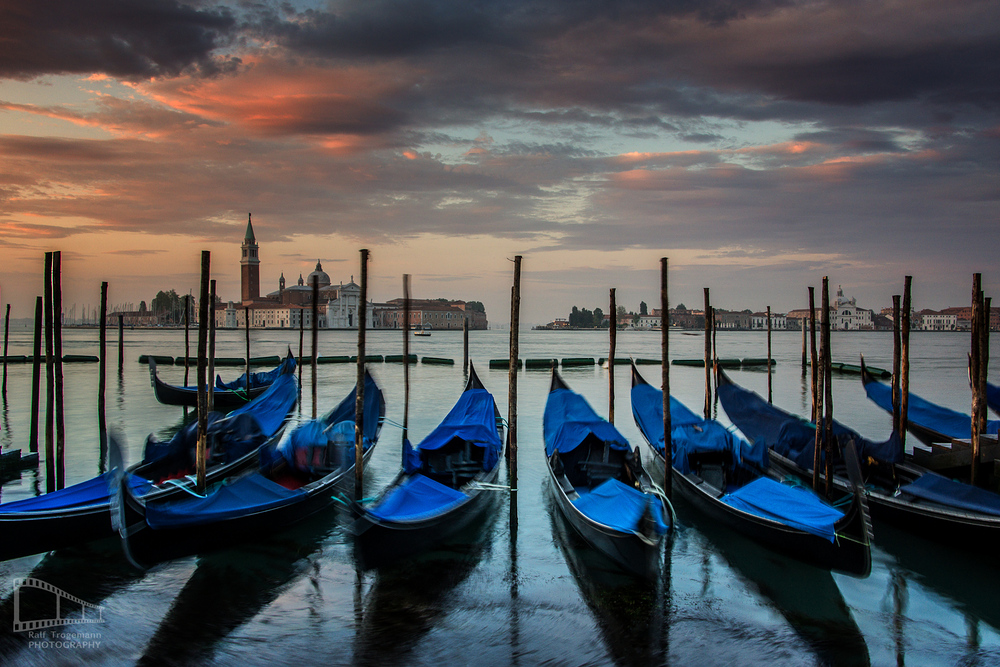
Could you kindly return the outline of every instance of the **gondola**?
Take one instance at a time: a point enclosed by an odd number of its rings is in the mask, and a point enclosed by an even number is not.
[[[834,438],[840,445],[853,440],[862,461],[866,495],[874,518],[937,540],[954,542],[975,550],[988,551],[1000,538],[1000,495],[946,478],[903,460],[899,436],[894,432],[885,442],[871,441],[834,420]],[[811,479],[815,425],[777,408],[758,395],[735,384],[722,370],[717,371],[719,399],[730,420],[751,440],[762,441],[768,446],[771,465],[779,471],[807,480]],[[835,458],[831,483],[840,493],[852,489],[842,461]]]
[[[54,492],[0,505],[0,561],[61,548],[114,535],[109,514],[109,486],[114,475],[110,472]],[[227,415],[209,413],[207,479],[212,481],[256,465],[260,446],[279,431],[285,419],[297,402],[298,385],[290,366],[259,398]],[[131,468],[129,478],[135,493],[159,500],[186,494],[193,483],[189,475],[194,472],[194,451],[197,440],[197,422],[180,429],[167,443],[159,442],[151,436],[146,443],[143,460]]]
[[[546,457],[556,504],[569,523],[586,541],[629,573],[647,579],[656,579],[660,569],[660,547],[664,537],[672,527],[670,507],[662,493],[657,493],[651,480],[643,468],[638,450],[632,451],[627,440],[613,425],[599,417],[583,397],[570,390],[553,367],[550,389],[544,412],[543,427]]]
[[[971,439],[971,416],[933,403],[911,392],[908,395],[907,422],[907,430],[924,443],[930,445],[934,443],[950,443],[952,439]],[[893,414],[892,387],[875,379],[868,371],[862,358],[861,365],[861,378],[868,398],[888,413]],[[996,434],[1000,428],[1000,421],[988,421],[985,433]]]
[[[701,419],[671,395],[672,484],[684,499],[717,522],[772,549],[818,566],[865,577],[871,570],[869,516],[856,455],[850,447],[845,452],[853,464],[850,493],[843,500],[850,504],[842,511],[828,504],[800,484],[795,488],[781,482],[767,472],[767,449],[761,441],[752,446],[715,421]],[[660,464],[664,466],[663,393],[646,382],[633,363],[631,401],[636,423]]]
[[[243,406],[263,394],[274,381],[290,367],[295,370],[296,361],[289,347],[286,358],[275,368],[269,371],[250,374],[250,388],[247,392],[246,372],[231,383],[225,383],[217,375],[213,392],[213,408],[220,410],[228,410]],[[155,361],[151,356],[148,360],[150,377],[155,396],[161,404],[196,407],[198,399],[198,386],[176,386],[165,383],[158,376]]]
[[[332,505],[339,483],[353,476],[355,465],[355,426],[356,392],[355,387],[334,409],[321,418],[306,421],[286,430],[279,442],[262,446],[257,468],[222,479],[208,487],[204,496],[195,494],[167,499],[151,499],[133,493],[133,485],[123,480],[121,486],[124,503],[124,537],[128,555],[139,564],[147,565],[179,556],[232,545],[251,537],[258,537],[290,526]],[[365,372],[363,458],[369,459],[378,439],[385,413],[384,397],[375,380]]]
[[[447,539],[469,524],[486,509],[496,495],[487,487],[496,483],[502,451],[503,423],[493,397],[484,387],[470,362],[469,378],[464,390],[455,405],[438,426],[414,448],[404,440],[405,467],[383,492],[369,505],[355,504],[357,517],[351,529],[355,537],[356,554],[361,565],[367,569],[386,565],[404,556],[420,552]]]

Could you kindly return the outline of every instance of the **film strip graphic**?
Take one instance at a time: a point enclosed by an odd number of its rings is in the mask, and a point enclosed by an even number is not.
[[[37,578],[14,579],[14,611],[13,632],[21,632],[49,628],[59,626],[79,624],[104,623],[102,616],[104,608],[75,597],[58,588],[38,579]],[[31,588],[38,589],[51,593],[55,596],[55,617],[47,619],[38,619],[27,621],[20,621],[20,595],[22,588]],[[62,604],[64,600],[74,603],[79,606],[81,614],[80,618],[61,618]]]

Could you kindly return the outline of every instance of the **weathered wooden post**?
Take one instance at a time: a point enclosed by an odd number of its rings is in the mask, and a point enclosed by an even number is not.
[[[312,411],[312,418],[317,419],[317,371],[318,339],[318,311],[319,289],[319,276],[314,274],[312,281],[312,305],[311,310],[312,320],[311,327],[312,347],[311,368],[312,372],[311,385]]]
[[[4,336],[3,353],[4,357],[3,364],[3,371],[2,394],[6,397],[7,381],[7,363],[8,351],[9,327],[11,304],[7,302],[4,324]]]
[[[208,412],[208,406],[206,380],[207,364],[207,342],[210,270],[210,251],[202,251],[201,262],[201,280],[199,304],[197,376],[198,398],[198,433],[196,471],[198,493],[204,494],[206,479],[207,422]]]
[[[404,444],[408,438],[409,373],[409,331],[410,309],[410,274],[403,274],[403,292],[404,296],[403,311],[403,347],[404,401],[402,440]],[[401,465],[404,470],[406,466],[407,451],[404,445],[401,450],[402,458]]]
[[[661,375],[663,395],[664,443],[664,475],[663,484],[664,492],[668,499],[672,499],[672,436],[672,425],[670,407],[669,358],[669,316],[668,293],[668,258],[664,257],[661,261]]]
[[[508,398],[508,443],[510,498],[510,522],[511,530],[516,530],[517,525],[517,378],[519,367],[519,330],[520,282],[522,256],[518,255],[514,257],[514,273],[512,289],[509,369],[508,374],[509,381]]]
[[[893,427],[894,431],[899,432],[900,422],[900,375],[901,353],[900,322],[900,316],[901,312],[900,303],[900,295],[893,295],[893,352],[892,385]]]
[[[614,424],[615,390],[615,365],[617,324],[618,320],[617,316],[616,293],[615,288],[610,288],[610,301],[611,323],[609,332],[610,342],[608,363],[609,383],[609,413],[608,422]]]
[[[771,359],[772,355],[772,349],[771,340],[772,330],[771,307],[767,305],[767,362],[768,384],[768,400],[769,404],[773,404],[772,395],[772,363]]]
[[[364,400],[366,357],[367,284],[369,249],[360,249],[361,260],[360,291],[357,315],[358,323],[358,354],[355,422],[355,498],[360,500],[363,496],[363,477],[364,461],[363,457],[364,417]]]
[[[40,377],[43,318],[43,303],[42,296],[37,296],[35,306],[33,340],[32,381],[31,396],[31,408],[29,432],[29,451],[37,454],[39,446],[39,413]]]
[[[802,340],[801,347],[801,368],[802,376],[806,378],[807,372],[808,361],[807,344],[807,331],[808,327],[807,322],[808,322],[807,318],[802,318],[801,323]]]
[[[463,372],[468,374],[469,366],[469,315],[468,312],[463,313]]]
[[[299,345],[297,362],[298,368],[298,373],[299,393],[300,397],[299,404],[299,409],[301,412],[302,371],[303,359],[304,319],[305,310],[300,305],[299,310]]]
[[[711,356],[712,346],[711,335],[714,316],[710,302],[710,292],[708,287],[704,288],[705,341],[704,348],[705,370],[705,389],[704,416],[706,420],[711,418],[712,384],[711,381]]]
[[[823,323],[824,403],[824,446],[825,456],[826,494],[829,499],[832,493],[833,449],[833,424],[832,367],[832,355],[830,334],[829,301],[829,284],[828,277],[823,277],[823,284],[822,305],[824,314]]]
[[[118,335],[118,370],[120,375],[123,371],[124,361],[124,330],[123,321],[124,313],[118,311],[117,315]]]
[[[823,346],[823,340],[822,331],[819,332],[819,351],[817,355],[817,346],[815,326],[816,322],[814,303],[814,287],[809,286],[809,298],[813,331],[811,338],[811,352],[813,395],[813,420],[816,430],[814,441],[813,479],[813,489],[816,493],[820,493],[820,487],[823,445],[825,432],[823,427],[822,418],[825,372],[825,352]],[[821,329],[828,316],[828,312],[821,315],[819,324]]]
[[[970,444],[972,456],[970,470],[970,484],[976,485],[978,478],[981,439],[980,438],[983,425],[983,413],[985,406],[981,394],[981,379],[983,347],[983,318],[984,303],[983,292],[981,288],[981,274],[976,272],[973,277],[970,367],[970,376],[972,393],[971,434]]]
[[[55,432],[55,378],[53,362],[53,348],[52,271],[53,253],[48,251],[45,255],[45,283],[44,287],[45,303],[45,336],[46,358],[46,407],[45,430],[46,484],[46,493],[56,491]]]
[[[911,318],[911,288],[912,276],[904,276],[904,290],[902,302],[901,327],[901,358],[900,381],[900,403],[899,436],[901,449],[905,448],[906,435],[908,427],[909,362],[909,338]]]
[[[808,287],[809,300],[810,356],[811,361],[812,411],[811,421],[816,424],[819,419],[819,398],[820,394],[819,387],[819,375],[817,345],[817,321],[816,316],[814,287]],[[813,468],[818,471],[818,465]]]
[[[250,320],[251,316],[249,307],[244,307],[245,323],[245,338],[246,360],[245,370],[246,376],[246,389],[249,395],[250,385],[251,350],[250,343]]]
[[[184,318],[185,340],[184,365],[184,385],[189,387],[189,317],[190,307],[189,303],[190,295],[187,293],[184,297]]]
[[[211,278],[210,282],[209,327],[209,347],[207,363],[208,364],[207,383],[207,405],[209,413],[214,409],[215,363],[216,335],[216,324],[215,320],[216,314],[216,280]],[[248,401],[249,399],[249,386],[248,388]]]
[[[61,276],[61,251],[54,251],[53,256],[52,289],[53,293],[53,325],[54,347],[53,357],[55,377],[55,436],[56,458],[56,489],[62,489],[65,485],[65,429],[64,406],[64,383],[62,363],[63,348],[62,343],[62,307]]]
[[[108,441],[107,436],[106,407],[106,330],[108,283],[106,281],[101,283],[101,320],[99,330],[99,378],[98,401],[99,438],[100,456],[100,467],[103,473],[107,452]]]

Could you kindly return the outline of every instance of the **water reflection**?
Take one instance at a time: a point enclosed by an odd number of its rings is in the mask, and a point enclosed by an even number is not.
[[[649,582],[632,577],[604,555],[589,546],[567,522],[553,502],[551,493],[547,493],[546,504],[554,537],[584,600],[594,616],[608,650],[616,665],[629,666],[665,664],[667,655],[666,614],[667,591],[669,587],[669,569],[662,572],[660,582]],[[669,561],[669,546],[666,550]]]
[[[685,515],[686,521],[711,541],[714,549],[747,584],[787,621],[796,634],[804,640],[821,664],[870,666],[869,652],[863,635],[857,625],[833,577],[829,571],[783,556],[699,516],[686,504],[678,502],[678,511]]]
[[[197,567],[173,602],[168,612],[147,645],[138,665],[187,665],[207,661],[212,655],[218,642],[253,617],[299,578],[319,567],[319,552],[322,544],[336,528],[334,517],[326,513],[264,540],[244,544],[239,548],[199,556]]]
[[[387,664],[405,664],[407,657],[424,636],[451,611],[451,594],[476,568],[491,543],[498,512],[492,506],[484,514],[487,519],[477,525],[470,526],[436,549],[376,570],[371,587],[356,612],[360,611],[360,622],[356,627],[354,662],[358,665],[380,666]],[[360,597],[360,590],[356,587],[356,596]],[[359,586],[362,577],[358,572]]]
[[[121,555],[120,546],[114,541],[108,540],[81,547],[58,551],[44,557],[26,577],[40,580],[90,604],[97,605],[141,579],[145,575],[129,565]],[[0,663],[13,662],[15,655],[29,649],[30,633],[10,633],[15,617],[14,591],[0,602],[0,629]],[[35,589],[26,588],[21,591],[17,612],[21,621],[55,618],[55,598],[51,593]],[[64,609],[61,617],[80,615],[70,614]],[[37,648],[31,652],[37,657]],[[73,603],[69,608],[78,609]],[[74,626],[78,629],[88,626]]]

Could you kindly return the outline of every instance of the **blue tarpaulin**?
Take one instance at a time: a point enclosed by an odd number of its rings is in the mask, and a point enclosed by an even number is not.
[[[256,419],[265,435],[270,436],[277,432],[283,423],[290,410],[294,407],[298,397],[298,386],[294,373],[287,373],[279,376],[265,392],[252,401],[229,413],[229,417],[242,414],[251,414]]]
[[[908,397],[907,421],[912,425],[916,425],[938,433],[949,438],[971,439],[971,416],[930,402],[911,392]],[[865,384],[865,390],[869,399],[891,414],[893,410],[892,399],[892,389],[890,385],[875,381]],[[1000,421],[988,421],[986,433],[995,435],[1000,427]]]
[[[66,508],[74,508],[97,504],[107,504],[109,500],[109,482],[113,479],[111,471],[102,475],[57,491],[32,498],[23,499],[0,505],[0,513],[39,511]],[[151,487],[151,483],[147,480],[134,476],[129,476],[129,482],[136,495],[145,494]]]
[[[285,359],[275,368],[269,371],[250,373],[250,385],[251,389],[269,385],[286,369],[290,372],[294,371],[296,367],[296,360],[290,356]],[[217,375],[215,383],[215,387],[220,390],[246,390],[246,373],[244,372],[240,377],[233,381],[227,383],[222,381],[221,377]]]
[[[212,523],[294,503],[307,495],[302,489],[290,490],[258,474],[253,474],[215,488],[204,498],[192,497],[177,501],[171,501],[148,504],[146,508],[146,521],[152,529],[172,528]]]
[[[566,453],[576,448],[591,434],[614,449],[629,450],[630,446],[625,437],[611,424],[597,415],[583,397],[567,389],[557,389],[549,393],[544,411],[543,428],[547,455],[551,456],[555,451]]]
[[[1000,495],[965,483],[955,481],[934,473],[926,473],[909,484],[900,487],[899,492],[958,509],[966,510],[1000,516]]]
[[[640,528],[640,520],[648,507],[655,522],[657,534],[666,533],[667,525],[662,514],[662,507],[657,497],[650,494],[645,494],[613,478],[607,480],[590,491],[579,489],[580,497],[573,503],[578,510],[592,520],[623,532],[637,532]]]
[[[809,490],[787,486],[769,478],[762,477],[723,497],[722,502],[740,510],[818,535],[833,542],[835,537],[834,524],[845,515],[841,512],[824,503]]]
[[[441,448],[456,439],[462,440],[484,449],[483,470],[491,470],[498,462],[502,444],[497,428],[495,402],[493,397],[486,389],[474,388],[464,391],[452,409],[435,429],[417,445],[417,450],[433,450]]]
[[[382,498],[378,504],[368,509],[368,513],[381,520],[394,521],[417,521],[444,513],[468,500],[468,496],[462,492],[437,482],[421,474],[414,474],[406,479]]]
[[[733,453],[733,467],[748,461],[766,469],[768,464],[767,447],[762,443],[752,446],[736,436],[716,421],[702,419],[671,395],[670,400],[672,455],[672,466],[684,474],[690,472],[689,455],[698,452],[720,452],[729,451]],[[631,390],[632,410],[641,431],[653,447],[662,454],[664,450],[663,421],[663,392],[648,384],[637,384]]]
[[[990,409],[999,414],[1000,414],[1000,386],[987,383],[987,402]]]
[[[727,415],[740,431],[756,445],[762,443],[806,470],[812,470],[815,441],[815,425],[777,408],[755,393],[730,382],[723,382],[718,385],[718,396]],[[898,435],[894,431],[888,440],[880,442],[870,440],[834,420],[833,433],[838,442],[845,443],[853,438],[859,455],[887,463],[902,462],[903,454]]]

